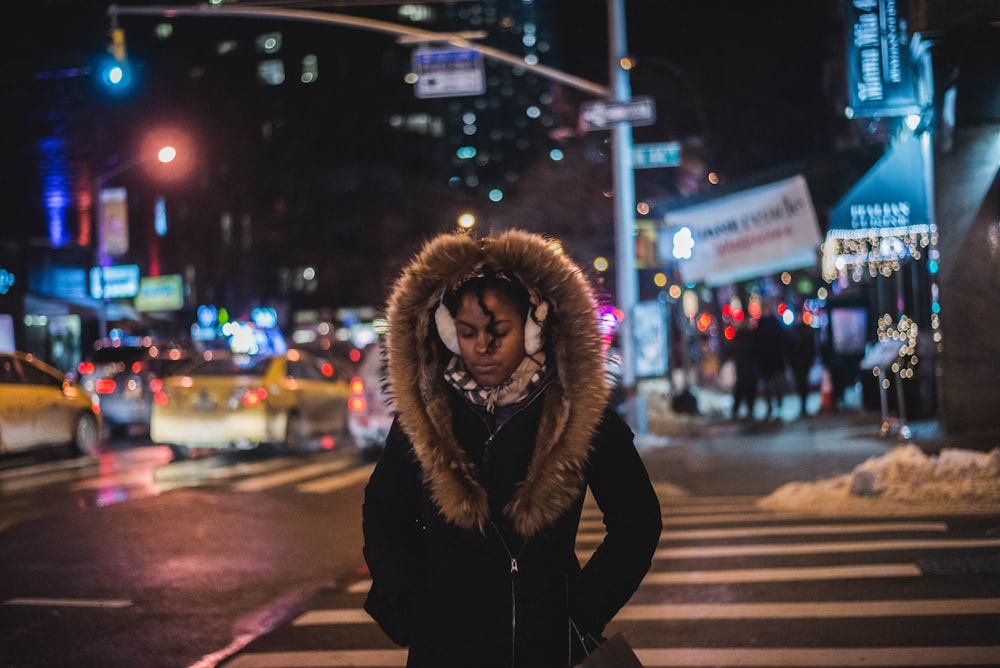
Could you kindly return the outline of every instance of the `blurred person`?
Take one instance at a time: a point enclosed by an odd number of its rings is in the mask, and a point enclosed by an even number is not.
[[[582,635],[598,638],[609,621],[632,596],[651,565],[662,527],[660,506],[628,426],[611,406],[593,293],[581,270],[563,254],[555,254],[542,236],[514,229],[483,240],[452,233],[431,239],[403,271],[388,300],[388,374],[398,414],[365,491],[363,510],[364,554],[373,582],[364,607],[393,641],[408,648],[407,668],[547,668],[574,665],[584,657],[579,644],[570,640]],[[588,487],[602,513],[606,529],[604,540],[582,568],[576,554],[576,535]]]
[[[791,349],[790,361],[794,385],[801,402],[801,409],[800,414],[804,416],[808,415],[807,401],[810,390],[810,372],[815,362],[817,353],[816,330],[808,324],[803,321],[800,314],[796,319],[796,323],[790,331]]]
[[[763,306],[762,314],[757,323],[755,338],[763,395],[766,405],[766,417],[780,419],[782,410],[783,398],[786,391],[786,361],[790,351],[790,341],[784,326],[778,316],[773,300],[767,300]]]
[[[733,387],[733,403],[731,415],[732,419],[738,419],[741,414],[741,408],[745,403],[747,410],[746,417],[750,419],[754,418],[754,407],[760,375],[756,348],[755,331],[749,321],[745,320],[737,325],[734,337],[731,355],[735,368],[735,381]]]

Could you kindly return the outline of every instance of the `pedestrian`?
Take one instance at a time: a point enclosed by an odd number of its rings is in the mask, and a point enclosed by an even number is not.
[[[398,414],[365,491],[363,507],[364,555],[373,581],[364,607],[393,641],[408,648],[407,668],[550,668],[574,665],[582,659],[577,633],[599,637],[608,622],[629,599],[649,569],[662,527],[660,506],[628,426],[610,404],[594,295],[581,269],[539,235],[514,229],[480,240],[458,233],[431,238],[403,271],[388,299],[388,376]],[[576,535],[588,487],[603,515],[605,538],[582,567],[576,553]]]
[[[735,420],[741,416],[741,408],[744,404],[747,410],[746,417],[751,420],[754,416],[754,407],[760,375],[756,348],[755,331],[748,321],[744,320],[737,325],[734,336],[731,355],[735,369],[735,379],[733,387],[733,402],[731,417]]]
[[[816,359],[817,350],[815,329],[807,323],[799,316],[790,332],[791,346],[790,360],[794,385],[801,402],[800,415],[808,416],[807,401],[811,388],[810,381],[810,373]]]
[[[772,300],[767,300],[764,304],[761,316],[758,320],[755,335],[761,382],[766,406],[766,418],[774,417],[780,419],[782,410],[783,397],[786,390],[786,360],[789,354],[789,340],[784,326],[778,316]]]

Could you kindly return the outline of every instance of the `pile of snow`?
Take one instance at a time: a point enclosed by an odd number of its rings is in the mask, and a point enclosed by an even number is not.
[[[897,447],[880,457],[869,459],[855,468],[851,473],[830,479],[810,483],[796,482],[785,484],[757,503],[759,507],[770,510],[789,511],[806,511],[829,514],[876,512],[881,513],[927,513],[1000,512],[1000,446],[988,452],[944,448],[938,456],[927,456],[917,445],[909,444]]]

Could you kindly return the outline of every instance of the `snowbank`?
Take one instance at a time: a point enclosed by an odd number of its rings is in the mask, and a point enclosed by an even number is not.
[[[835,478],[813,482],[794,482],[785,484],[757,503],[759,507],[770,510],[815,512],[825,514],[864,513],[869,512],[902,514],[938,512],[943,513],[1000,512],[1000,446],[988,452],[953,449],[943,449],[938,456],[927,456],[917,445],[909,444],[897,447],[881,457],[871,458],[858,466],[850,473]]]

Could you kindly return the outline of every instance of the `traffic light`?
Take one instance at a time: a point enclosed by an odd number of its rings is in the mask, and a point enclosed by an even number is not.
[[[115,27],[109,31],[109,43],[107,49],[107,56],[101,61],[100,74],[101,83],[110,90],[124,91],[129,88],[132,79],[130,66],[128,62],[124,29]]]

